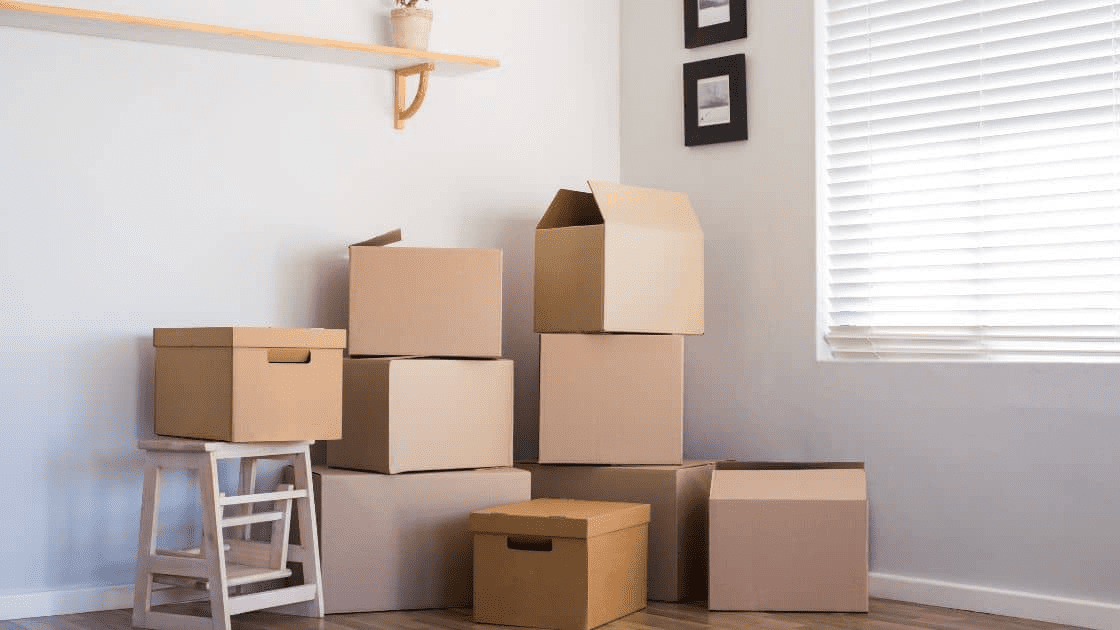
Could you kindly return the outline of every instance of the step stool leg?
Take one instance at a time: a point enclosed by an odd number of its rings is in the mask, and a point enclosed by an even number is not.
[[[231,622],[228,610],[228,594],[222,523],[223,508],[219,501],[220,492],[216,457],[212,452],[198,454],[198,476],[201,494],[203,537],[201,551],[209,565],[208,587],[210,596],[212,624],[213,630],[231,630]]]
[[[307,497],[295,499],[298,519],[300,545],[297,553],[292,553],[294,549],[289,549],[289,559],[302,563],[302,568],[304,584],[315,584],[316,594],[313,600],[272,609],[276,612],[307,617],[323,617],[324,613],[322,582],[314,503],[314,494],[309,452],[309,448],[305,446],[302,452],[294,455],[292,461],[294,470],[293,484],[296,489],[307,489]]]
[[[158,525],[160,490],[160,469],[152,457],[148,455],[145,467],[135,584],[132,625],[143,628],[149,627],[148,616],[151,611],[151,598],[153,582],[150,567],[150,558],[155,552]]]

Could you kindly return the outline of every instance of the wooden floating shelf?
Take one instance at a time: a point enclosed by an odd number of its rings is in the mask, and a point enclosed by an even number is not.
[[[4,0],[0,0],[0,26],[14,27],[240,53],[393,70],[425,63],[435,63],[435,74],[451,76],[499,67],[499,60],[493,59],[406,49],[388,46],[233,28],[203,24]]]
[[[394,122],[398,130],[419,107],[426,91],[428,74],[455,76],[499,67],[499,60],[493,59],[408,49],[379,45],[243,29],[5,0],[0,0],[0,26],[39,30],[281,58],[391,70],[397,73],[396,88],[398,92]],[[411,106],[403,107],[403,76],[421,74],[422,86]]]

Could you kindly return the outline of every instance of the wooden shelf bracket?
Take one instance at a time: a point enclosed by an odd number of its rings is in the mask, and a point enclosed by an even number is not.
[[[420,108],[426,96],[430,72],[435,70],[435,63],[425,63],[395,70],[396,85],[395,90],[395,115],[394,120],[395,128],[399,130],[404,129],[404,121],[412,117]],[[420,74],[418,90],[411,104],[406,107],[406,77]]]

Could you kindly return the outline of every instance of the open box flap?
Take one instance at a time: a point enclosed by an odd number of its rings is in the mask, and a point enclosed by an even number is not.
[[[370,246],[385,246],[402,241],[402,233],[400,228],[398,228],[376,236],[361,242],[352,244],[351,247]]]
[[[684,193],[632,186],[600,181],[589,181],[596,205],[606,224],[621,224],[639,227],[652,227],[681,232],[692,232],[703,233],[688,197]]]
[[[583,192],[562,189],[558,191],[548,209],[537,225],[537,229],[544,229],[603,224],[603,218],[592,194]]]

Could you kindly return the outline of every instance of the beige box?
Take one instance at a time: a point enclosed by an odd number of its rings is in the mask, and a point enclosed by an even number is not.
[[[702,334],[704,330],[704,236],[686,194],[591,180],[591,193],[560,190],[537,226],[535,237],[535,302],[534,329],[541,333],[608,332]]]
[[[868,507],[866,478],[862,463],[808,464],[721,462],[713,474],[710,497],[710,571],[709,608],[713,610],[744,610],[866,612],[868,608]]]
[[[509,359],[347,358],[346,359],[343,364],[343,406],[342,439],[327,444],[327,463],[333,467],[374,471],[389,474],[411,471],[512,466],[514,363]]]
[[[472,585],[471,540],[468,524],[471,511],[529,499],[530,477],[526,471],[509,468],[388,475],[314,467],[313,476],[319,532],[325,613],[339,613],[471,606]]]
[[[226,327],[222,328],[158,328],[153,330],[153,343],[156,348],[155,373],[155,431],[158,435],[237,442],[324,440],[341,438],[342,394],[342,350],[346,343],[344,330]]]
[[[688,461],[678,466],[609,466],[516,464],[532,474],[532,498],[557,498],[644,503],[652,506],[649,526],[648,577],[648,599],[662,601],[693,601],[706,599],[707,589],[708,497],[714,461]]]
[[[498,357],[502,356],[502,251],[498,249],[388,247],[401,239],[400,229],[349,247],[349,355],[354,356],[399,356]]]
[[[675,335],[623,335],[543,334],[540,339],[540,376],[539,462],[545,463],[630,464],[680,464],[683,460],[683,337]]]
[[[476,511],[470,515],[470,528],[474,535],[474,616],[475,622],[565,630],[591,629],[646,607],[646,573],[649,506],[644,504],[538,499],[533,501]]]

